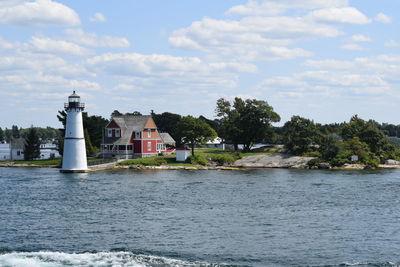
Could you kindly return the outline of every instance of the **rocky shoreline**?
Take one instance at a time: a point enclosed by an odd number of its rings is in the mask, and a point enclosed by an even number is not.
[[[332,167],[326,163],[321,163],[311,168],[309,167],[308,162],[315,158],[311,157],[305,157],[293,156],[281,153],[277,153],[275,154],[266,154],[250,156],[245,157],[236,161],[231,165],[217,166],[213,165],[209,166],[171,166],[167,165],[155,166],[131,165],[130,166],[118,165],[115,163],[110,163],[92,166],[90,166],[88,172],[104,171],[111,170],[121,170],[125,169],[136,170],[235,170],[261,168],[275,168],[298,169],[328,169],[345,170],[349,169],[356,170],[370,169],[368,166],[360,164],[346,164],[340,167]],[[32,164],[0,163],[0,167],[29,167],[52,168],[60,168],[56,165],[36,165]],[[400,168],[400,162],[391,161],[386,164],[382,164],[378,166],[378,169],[395,169]]]

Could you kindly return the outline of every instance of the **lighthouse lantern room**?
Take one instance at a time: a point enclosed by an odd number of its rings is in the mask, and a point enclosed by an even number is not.
[[[67,113],[65,134],[62,167],[61,172],[84,172],[88,171],[87,164],[85,142],[84,136],[82,115],[85,105],[80,102],[80,96],[73,91],[73,94],[68,97],[68,102],[64,106]]]

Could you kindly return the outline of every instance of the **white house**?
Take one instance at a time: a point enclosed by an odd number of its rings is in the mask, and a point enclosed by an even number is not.
[[[60,158],[61,156],[59,153],[57,145],[52,143],[46,143],[40,145],[40,159],[47,159]]]
[[[23,160],[24,158],[24,152],[23,154],[25,144],[25,140],[22,138],[16,138],[18,139],[14,139],[9,143],[0,144],[0,160]]]
[[[225,150],[225,145],[220,137],[216,137],[215,139],[211,140],[208,141],[204,144],[199,145],[199,147],[209,148],[213,148],[218,149]]]
[[[17,139],[13,139],[10,143],[0,143],[0,160],[24,160],[24,153],[25,141],[22,137]],[[57,145],[50,143],[40,144],[40,159],[49,159],[62,157],[59,153]]]

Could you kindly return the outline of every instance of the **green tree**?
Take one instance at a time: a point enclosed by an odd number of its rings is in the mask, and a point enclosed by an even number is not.
[[[178,147],[182,145],[182,139],[181,132],[178,127],[178,125],[183,117],[181,115],[168,112],[165,112],[161,114],[157,114],[152,111],[151,114],[154,121],[157,126],[159,132],[165,132],[169,133],[176,143],[177,148]]]
[[[253,99],[242,100],[241,98],[236,97],[232,104],[228,101],[222,98],[217,100],[216,114],[220,119],[220,125],[218,134],[220,134],[223,139],[231,141],[237,150],[238,144],[243,144],[245,152],[246,151],[250,150],[254,143],[259,142],[265,139],[271,129],[271,123],[280,121],[280,117],[266,101]]]
[[[90,140],[94,147],[99,148],[102,141],[104,128],[107,124],[108,122],[109,121],[104,118],[103,117],[94,115],[90,116],[85,112],[84,111],[82,115],[83,117],[83,125],[84,129],[87,129],[90,134]]]
[[[123,114],[126,115],[137,116],[141,116],[142,114],[142,113],[138,111],[136,111],[129,113],[130,112]]]
[[[117,110],[114,110],[111,114],[111,118],[117,116],[122,116],[123,114]]]
[[[326,161],[329,161],[337,156],[340,151],[340,141],[338,137],[332,134],[327,134],[329,135],[325,135],[320,138],[319,147],[318,151],[321,153],[321,158]]]
[[[194,147],[196,144],[200,144],[213,139],[217,136],[215,130],[211,128],[208,124],[201,120],[190,116],[185,116],[179,121],[178,128],[182,137],[183,142],[189,144],[192,150],[192,154],[194,157]]]
[[[94,155],[97,151],[93,145],[92,144],[89,133],[87,128],[85,129],[84,130],[84,134],[86,149],[86,153],[89,157],[89,155]]]
[[[298,116],[293,116],[290,121],[286,122],[284,126],[284,143],[286,148],[289,153],[296,155],[300,155],[310,151],[312,144],[317,144],[320,137],[320,133],[315,123],[308,119]]]
[[[12,137],[12,133],[11,129],[9,129],[5,128],[4,133],[6,141],[7,142],[9,143],[11,141]]]
[[[41,142],[40,141],[39,136],[37,133],[37,129],[32,126],[31,126],[28,131],[28,132],[27,136],[25,140],[24,157],[25,160],[32,160],[36,159],[40,157],[40,146]]]
[[[366,121],[362,119],[355,115],[351,119],[348,123],[344,123],[341,128],[341,134],[344,140],[348,140],[358,137],[360,141],[366,143],[372,153],[379,157],[383,160],[387,154],[388,150],[394,150],[394,148],[390,141],[385,135],[383,131],[379,128],[379,124],[372,120]]]
[[[62,110],[63,111],[58,111],[57,119],[62,123],[64,130],[65,130],[66,125],[67,115],[66,111]]]
[[[12,126],[12,130],[11,128],[12,134],[12,138],[20,138],[20,131],[18,127],[19,126],[13,125]]]
[[[63,127],[58,129],[60,133],[60,137],[57,143],[58,147],[59,154],[62,155],[63,155],[64,141],[66,126],[67,114],[63,109],[62,111],[58,111],[57,119],[62,123]]]
[[[5,140],[6,139],[5,134],[2,128],[0,126],[0,143],[3,143]]]

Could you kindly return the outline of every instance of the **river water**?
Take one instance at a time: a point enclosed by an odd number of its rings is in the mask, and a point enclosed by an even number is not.
[[[236,171],[121,171],[84,174],[60,174],[57,169],[21,168],[0,168],[0,266],[397,266],[400,262],[400,170],[358,171],[263,169]]]

